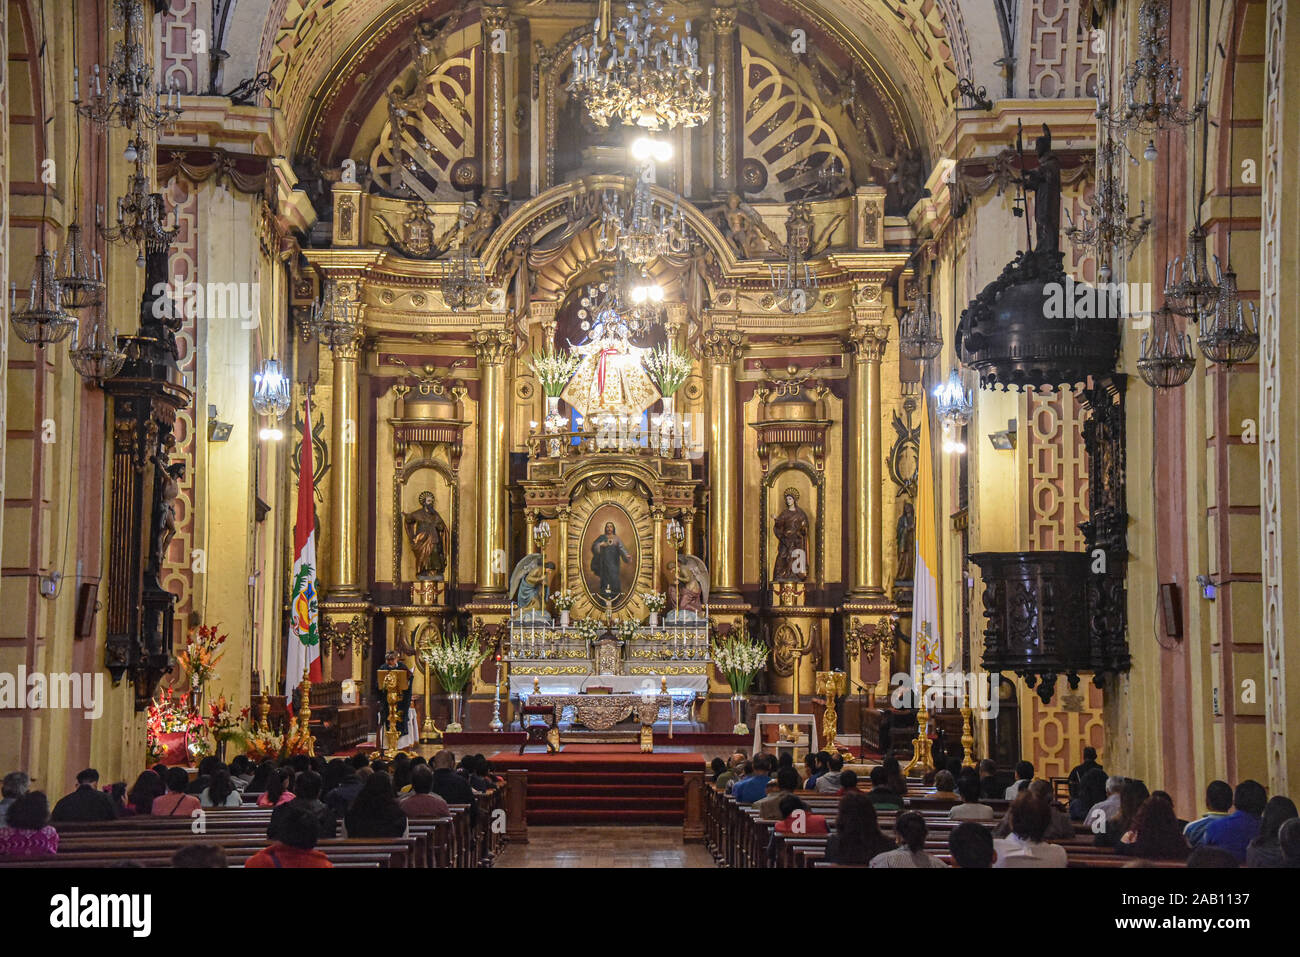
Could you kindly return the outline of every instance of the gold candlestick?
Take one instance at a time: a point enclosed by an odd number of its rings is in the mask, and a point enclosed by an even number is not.
[[[919,768],[922,773],[933,769],[930,742],[926,734],[929,717],[925,702],[923,681],[918,683],[920,702],[917,717],[917,736],[913,742],[914,753],[911,761],[904,770],[904,775],[910,775],[914,770]]]
[[[976,767],[976,762],[973,757],[975,741],[972,730],[972,710],[969,706],[960,708],[960,712],[962,716],[962,728],[961,741],[964,752],[962,767]]]
[[[270,705],[268,696],[265,687],[261,692],[259,703],[259,713],[260,717],[259,724],[259,730],[265,732],[269,732],[269,721]]]
[[[816,677],[816,690],[825,697],[826,701],[823,717],[823,732],[826,742],[826,750],[832,754],[839,752],[835,742],[838,731],[838,719],[836,705],[836,697],[845,693],[847,675],[842,672],[817,672]]]
[[[304,753],[309,756],[314,756],[314,738],[310,733],[309,728],[311,712],[310,703],[310,692],[311,686],[309,665],[304,670],[302,684],[301,707],[299,717],[299,739],[304,749]]]

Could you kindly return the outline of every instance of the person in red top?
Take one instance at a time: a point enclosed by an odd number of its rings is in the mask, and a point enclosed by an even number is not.
[[[189,776],[183,767],[175,766],[168,769],[165,778],[167,792],[153,800],[150,813],[154,816],[175,817],[189,817],[201,807],[198,796],[185,793],[189,783]]]
[[[25,858],[46,857],[56,855],[59,839],[58,832],[49,824],[50,810],[46,795],[39,791],[30,791],[19,797],[9,806],[4,824],[0,829],[0,857],[20,857]]]
[[[279,839],[245,861],[245,868],[332,868],[332,864],[324,853],[315,849],[318,840],[319,826],[317,819],[310,811],[298,806],[286,805],[281,809],[282,817],[277,824],[277,833]]]
[[[796,795],[789,795],[781,800],[779,807],[782,819],[775,824],[775,832],[783,834],[810,835],[825,835],[829,833],[825,816],[809,813],[808,806]]]

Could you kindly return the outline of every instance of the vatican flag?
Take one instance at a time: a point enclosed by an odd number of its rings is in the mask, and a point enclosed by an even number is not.
[[[941,670],[938,578],[938,551],[935,504],[935,488],[928,400],[923,393],[917,487],[915,553],[911,631],[912,661],[911,674],[914,685],[919,692],[922,675]]]
[[[314,684],[322,680],[318,607],[313,496],[314,475],[310,405],[308,398],[304,407],[304,423],[300,462],[290,609],[291,615],[285,674],[285,694],[290,697],[307,672]]]

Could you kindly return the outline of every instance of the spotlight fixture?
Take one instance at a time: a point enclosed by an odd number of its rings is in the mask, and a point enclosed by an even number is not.
[[[1001,451],[1013,451],[1017,445],[1017,421],[1013,418],[1008,422],[1007,429],[991,433],[988,437],[994,449]]]
[[[660,162],[665,162],[672,157],[672,145],[668,142],[654,139],[650,137],[638,137],[632,144],[630,150],[633,159],[642,163],[651,161]]]
[[[218,411],[215,405],[209,404],[208,409],[208,438],[210,442],[225,442],[230,439],[233,429],[233,424],[221,421],[218,416]]]

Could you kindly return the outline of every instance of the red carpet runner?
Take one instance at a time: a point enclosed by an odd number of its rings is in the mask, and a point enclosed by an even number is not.
[[[684,770],[704,770],[705,762],[699,753],[642,754],[628,751],[627,746],[567,745],[561,753],[552,755],[499,752],[488,757],[497,772],[512,769],[528,770],[527,825],[682,825],[684,818]]]

